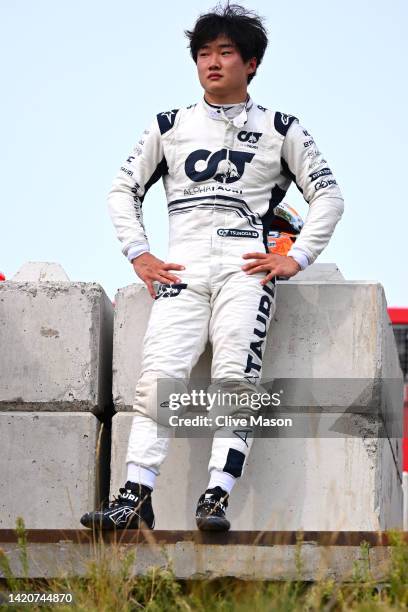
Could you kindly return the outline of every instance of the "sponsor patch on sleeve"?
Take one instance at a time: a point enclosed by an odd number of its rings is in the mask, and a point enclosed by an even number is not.
[[[313,182],[322,177],[323,176],[331,175],[332,173],[330,169],[331,168],[326,167],[309,175],[311,182]]]

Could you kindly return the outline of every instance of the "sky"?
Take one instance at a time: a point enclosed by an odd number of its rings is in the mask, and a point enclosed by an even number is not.
[[[1,65],[0,134],[3,145],[0,152],[1,210],[0,269],[9,280],[25,261],[47,261],[60,263],[72,281],[99,282],[112,300],[117,290],[138,280],[131,265],[123,255],[107,210],[106,197],[115,174],[155,114],[197,102],[203,94],[183,31],[192,27],[198,15],[213,7],[215,2],[189,1],[156,2],[89,0],[2,0],[0,7],[0,61]],[[311,134],[333,170],[345,200],[345,211],[329,245],[317,262],[335,262],[347,280],[375,280],[383,285],[389,306],[408,306],[407,242],[403,227],[406,218],[407,130],[407,35],[408,2],[404,0],[326,0],[244,1],[240,3],[265,17],[270,41],[265,57],[248,91],[257,104],[294,115]],[[144,202],[144,217],[152,253],[166,260],[168,224],[164,190],[160,182],[150,190]],[[284,199],[305,217],[308,205],[293,185]]]

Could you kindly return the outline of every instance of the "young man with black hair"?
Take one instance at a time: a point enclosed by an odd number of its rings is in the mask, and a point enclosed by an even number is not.
[[[158,407],[157,379],[186,380],[209,339],[213,346],[212,382],[230,391],[252,393],[259,388],[264,347],[269,324],[275,308],[275,276],[290,277],[313,262],[327,244],[343,211],[343,198],[332,173],[312,137],[293,116],[255,104],[246,90],[261,63],[268,41],[262,19],[238,5],[226,5],[200,17],[193,30],[186,32],[204,94],[202,101],[188,107],[158,113],[123,165],[114,182],[108,198],[110,214],[124,253],[155,299],[145,338],[142,371],[135,391],[134,416],[127,453],[127,481],[118,498],[105,510],[88,513],[81,518],[82,525],[108,529],[154,525],[151,495],[160,466],[166,456],[170,437],[169,428]],[[209,464],[210,478],[207,488],[198,501],[196,520],[199,529],[228,530],[230,525],[225,515],[229,495],[235,482],[243,473],[253,440],[253,430],[248,426],[246,435],[226,426],[216,430]],[[268,253],[265,244],[274,209],[283,199],[293,180],[309,205],[309,212],[299,237],[287,256]],[[141,206],[148,188],[161,177],[164,183],[168,202],[170,233],[168,262],[162,261],[151,254],[143,225]],[[248,416],[253,410],[236,405],[229,408],[228,415]],[[156,280],[160,283],[157,295],[153,285]]]

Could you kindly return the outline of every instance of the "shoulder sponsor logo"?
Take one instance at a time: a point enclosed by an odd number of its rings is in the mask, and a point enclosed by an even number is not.
[[[297,118],[289,114],[277,111],[274,115],[274,127],[277,132],[283,136],[287,136],[286,135],[290,127],[293,122],[297,121]]]
[[[320,177],[325,176],[332,174],[330,168],[326,167],[309,175],[312,183]]]
[[[228,229],[220,228],[217,230],[217,234],[222,237],[234,237],[255,238],[259,238],[259,232],[250,230],[232,229]]]
[[[172,123],[172,117],[175,113],[175,111],[173,110],[166,112],[159,113],[162,117],[166,117],[168,119],[169,123]]]
[[[309,140],[304,142],[303,145],[304,143],[304,148],[308,148],[310,146],[314,144],[314,140],[312,139]]]
[[[293,121],[293,116],[284,113],[280,113],[281,117],[281,122],[282,120],[283,125],[287,126],[290,124],[291,118]]]
[[[331,185],[336,185],[337,183],[335,179],[331,180],[325,179],[316,183],[315,188],[316,191],[323,189]]]
[[[172,110],[160,113],[157,115],[157,119],[161,135],[163,135],[171,129],[174,125],[178,109],[174,109]]]
[[[265,112],[266,112],[267,109],[264,107],[260,105],[257,105],[257,108],[262,111]]]
[[[195,182],[201,182],[213,179],[221,183],[231,183],[239,180],[242,176],[244,172],[246,163],[250,163],[254,157],[254,153],[235,151],[224,149],[211,153],[211,151],[200,149],[191,153],[187,158],[185,164],[185,171],[187,176]]]

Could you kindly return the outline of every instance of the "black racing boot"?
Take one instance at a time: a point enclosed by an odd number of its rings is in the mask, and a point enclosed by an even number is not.
[[[230,527],[230,523],[225,516],[225,511],[228,505],[228,493],[218,486],[207,490],[200,496],[197,507],[196,514],[196,521],[197,525],[200,530],[217,531],[228,531]]]
[[[124,487],[119,489],[119,496],[109,503],[107,508],[99,511],[88,512],[81,517],[80,521],[85,527],[105,530],[124,529],[133,529],[146,528],[153,529],[155,520],[151,500],[151,496],[152,490],[147,486],[127,481]]]

